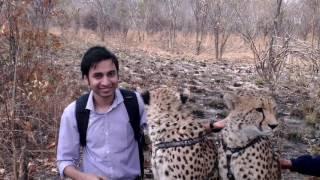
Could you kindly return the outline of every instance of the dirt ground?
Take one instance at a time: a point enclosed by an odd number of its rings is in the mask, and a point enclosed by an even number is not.
[[[221,96],[224,92],[241,88],[267,89],[267,85],[262,83],[255,71],[251,53],[244,43],[238,37],[233,37],[228,49],[225,54],[223,61],[215,61],[214,56],[213,49],[210,44],[210,39],[205,42],[205,48],[200,56],[195,56],[193,52],[192,39],[184,39],[180,36],[178,39],[179,44],[184,44],[173,50],[169,50],[163,47],[163,42],[158,42],[152,39],[147,40],[141,44],[134,40],[134,35],[129,35],[127,41],[116,38],[107,37],[105,42],[100,41],[97,36],[87,31],[81,31],[77,37],[67,33],[63,34],[63,38],[59,31],[54,28],[50,31],[60,37],[64,45],[55,57],[55,64],[60,67],[66,76],[65,79],[71,83],[73,87],[78,87],[77,92],[73,92],[70,96],[74,96],[79,93],[79,89],[83,90],[87,89],[81,80],[79,64],[83,53],[88,47],[95,45],[104,45],[113,51],[120,58],[120,72],[121,86],[138,90],[143,89],[147,89],[161,85],[172,85],[184,88],[188,88],[191,92],[192,103],[191,107],[194,108],[195,115],[199,112],[201,112],[203,120],[216,120],[215,118],[226,113],[225,107],[222,101]],[[315,133],[320,126],[308,125],[301,116],[298,116],[294,113],[301,108],[302,101],[312,98],[308,95],[310,89],[299,86],[287,77],[291,76],[296,77],[295,75],[285,75],[278,84],[275,95],[278,105],[277,113],[282,124],[279,135],[278,147],[284,158],[292,158],[310,152],[310,141],[319,146],[320,133]],[[55,163],[55,146],[52,146],[46,155],[47,159],[39,158],[33,159],[30,168],[30,174],[37,179],[59,179],[58,173]],[[295,179],[299,180],[310,178],[299,174],[283,171],[283,179],[288,180]],[[146,175],[148,179],[152,179],[148,157],[149,153],[146,151]]]

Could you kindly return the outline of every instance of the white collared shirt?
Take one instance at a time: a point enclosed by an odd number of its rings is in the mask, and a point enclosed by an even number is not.
[[[133,179],[140,174],[140,166],[138,146],[134,137],[134,133],[130,123],[126,108],[123,102],[123,98],[119,89],[117,89],[115,98],[110,108],[104,113],[99,113],[95,111],[93,100],[93,92],[90,92],[86,108],[90,110],[90,115],[87,133],[87,144],[83,152],[83,161],[80,167],[81,171],[98,175],[105,176],[109,179]],[[75,100],[64,110],[61,120],[58,145],[57,154],[57,162],[59,170],[61,176],[63,176],[63,171],[66,166],[72,165],[77,166],[80,158],[80,147],[79,136],[75,114]],[[140,123],[141,127],[146,126],[146,114],[144,110],[144,104],[142,99],[138,93],[136,93],[138,98],[139,108],[141,118]]]

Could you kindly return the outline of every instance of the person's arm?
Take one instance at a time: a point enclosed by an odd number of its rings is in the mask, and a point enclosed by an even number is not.
[[[289,169],[292,171],[307,175],[316,176],[320,177],[320,156],[317,156],[313,157],[309,155],[304,155],[295,159],[287,160],[283,160],[285,159],[280,160],[281,168],[284,169]]]
[[[75,103],[72,103],[65,109],[62,115],[61,120],[59,132],[58,144],[57,151],[57,163],[59,171],[61,177],[69,177],[75,180],[105,180],[108,178],[99,176],[92,174],[84,173],[77,169],[77,165],[79,161],[80,155],[80,142],[75,115]]]
[[[294,171],[304,174],[315,176],[319,176],[320,178],[320,156],[313,157],[309,155],[303,155],[305,156],[301,156],[295,159],[293,159],[291,160],[292,164],[292,166],[291,170]]]
[[[65,109],[62,115],[60,123],[59,135],[57,149],[57,164],[59,171],[61,177],[64,177],[64,171],[66,167],[72,166],[73,168],[77,167],[78,161],[79,163],[80,153],[80,148],[79,135],[75,118],[75,102],[73,102]]]

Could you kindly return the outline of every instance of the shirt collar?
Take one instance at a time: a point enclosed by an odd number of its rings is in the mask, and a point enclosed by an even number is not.
[[[118,87],[115,92],[115,98],[112,104],[109,109],[109,111],[111,110],[123,102],[123,97]],[[93,92],[91,89],[87,103],[86,108],[87,109],[91,111],[95,111],[93,100]]]

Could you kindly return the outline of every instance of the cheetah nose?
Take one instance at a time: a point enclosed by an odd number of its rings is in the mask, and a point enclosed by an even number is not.
[[[279,124],[268,124],[268,126],[272,129],[276,128],[278,125]]]

